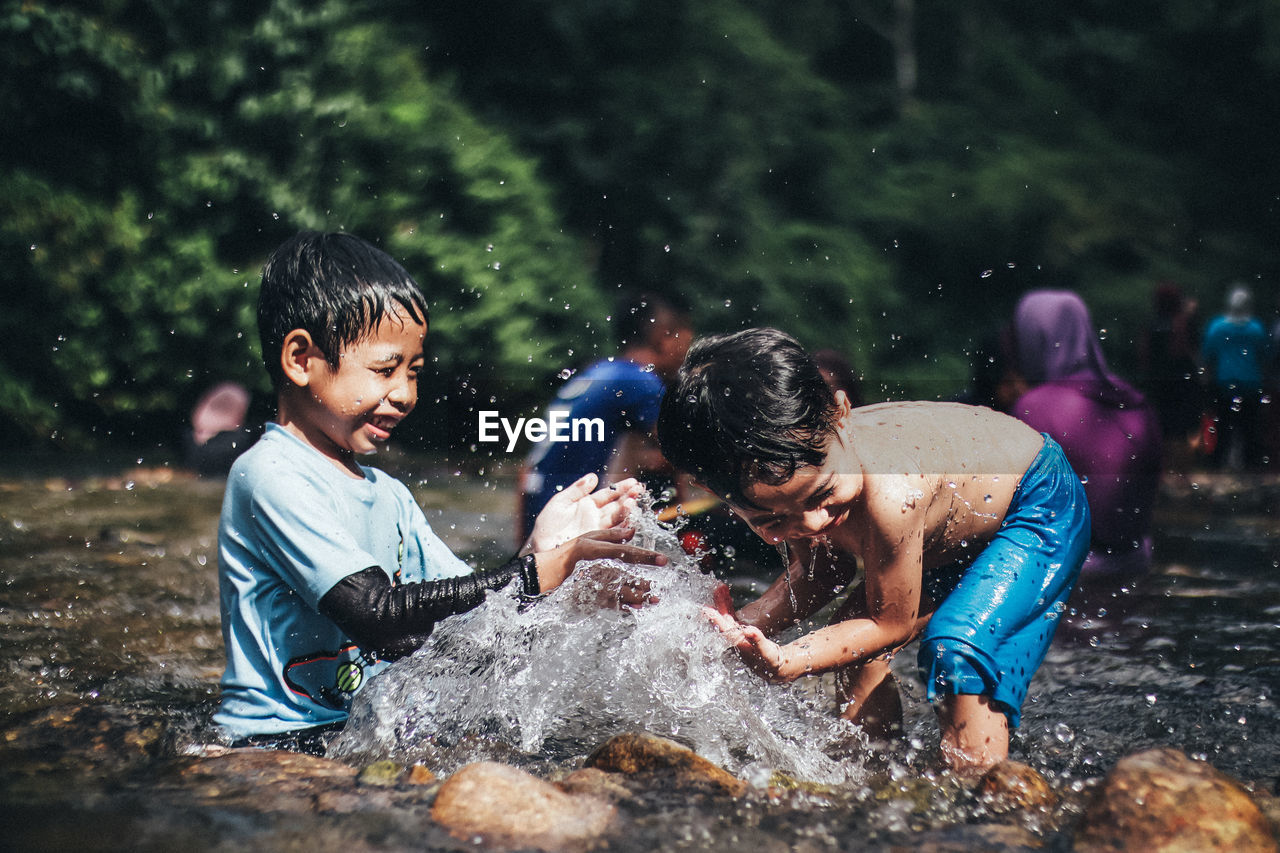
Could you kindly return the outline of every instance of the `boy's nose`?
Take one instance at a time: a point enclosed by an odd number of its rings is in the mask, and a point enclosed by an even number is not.
[[[793,527],[793,535],[801,537],[816,535],[822,531],[829,517],[825,509],[815,509],[804,513]]]
[[[396,383],[386,396],[386,398],[391,404],[401,408],[406,407],[411,407],[416,400],[416,384],[411,381]]]

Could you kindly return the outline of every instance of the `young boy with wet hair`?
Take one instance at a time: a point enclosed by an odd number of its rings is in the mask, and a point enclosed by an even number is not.
[[[625,544],[633,532],[621,526],[638,491],[634,480],[592,493],[596,477],[583,477],[546,505],[520,555],[501,567],[476,572],[448,551],[403,483],[357,459],[380,448],[415,406],[428,324],[427,301],[410,275],[387,254],[350,234],[304,232],[281,244],[264,266],[257,310],[264,362],[277,394],[277,416],[259,441],[236,461],[229,473],[219,530],[221,615],[227,660],[220,707],[214,717],[237,745],[271,745],[313,751],[323,748],[323,735],[345,722],[351,697],[385,662],[415,650],[441,619],[476,607],[488,592],[516,582],[524,595],[536,596],[559,585],[579,561],[606,558],[653,564],[666,561],[661,555]]]
[[[732,615],[706,610],[752,668],[778,682],[834,670],[844,714],[878,739],[901,727],[901,703],[889,669],[891,656],[913,639],[920,636],[919,670],[941,721],[943,757],[958,772],[982,771],[1008,756],[1008,727],[1016,726],[1029,682],[1043,659],[1089,546],[1089,514],[1084,491],[1057,444],[1012,417],[981,407],[929,402],[889,403],[853,408],[843,392],[831,392],[808,353],[792,338],[774,329],[752,329],[696,341],[662,403],[657,434],[668,460],[725,501],[765,540],[778,546],[788,560],[783,574],[756,600]],[[864,574],[827,626],[781,646],[769,638],[815,613],[853,583],[860,560]]]

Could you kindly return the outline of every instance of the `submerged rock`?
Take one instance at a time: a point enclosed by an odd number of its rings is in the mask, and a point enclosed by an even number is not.
[[[15,749],[35,751],[51,759],[66,756],[77,762],[85,760],[119,763],[160,756],[163,752],[169,735],[166,715],[107,704],[84,704],[52,707],[22,715],[6,723],[4,731],[0,733],[0,749]]]
[[[1087,809],[1075,840],[1075,849],[1083,853],[1132,850],[1169,851],[1277,851],[1276,838],[1258,806],[1240,786],[1207,763],[1195,761],[1177,750],[1163,748],[1140,752],[1122,759],[1106,778],[1097,797]]]
[[[516,768],[492,762],[480,762],[460,768],[442,784],[431,810],[431,817],[457,839],[470,842],[478,840],[488,848],[586,851],[599,845],[617,823],[617,810],[611,803],[593,796],[566,793],[555,785]]]
[[[591,767],[586,767],[571,772],[554,781],[558,788],[572,794],[587,794],[613,802],[621,802],[631,799],[633,793],[618,780],[617,774]]]
[[[975,792],[982,803],[993,813],[1003,813],[1015,811],[1049,810],[1057,806],[1058,798],[1045,778],[1033,768],[1020,762],[1006,760],[987,771],[979,781]]]
[[[425,765],[419,763],[412,765],[409,769],[404,781],[408,784],[414,786],[425,786],[433,784],[438,781],[437,775]]]
[[[1030,850],[1038,850],[1044,847],[1042,840],[1030,830],[1025,827],[994,824],[961,826],[921,833],[911,838],[910,849],[915,853],[971,853],[976,850],[985,853],[1023,853]]]
[[[398,784],[405,775],[405,768],[398,763],[393,761],[386,760],[373,763],[361,769],[357,777],[357,783],[362,786],[371,787],[393,787]]]
[[[689,749],[671,740],[643,733],[625,733],[612,738],[599,747],[587,760],[587,767],[632,776],[660,777],[662,784],[673,784],[679,787],[708,788],[738,797],[747,790],[747,784],[718,766]]]
[[[179,776],[183,788],[201,798],[216,800],[225,805],[248,806],[260,811],[305,812],[314,810],[317,798],[341,790],[353,789],[357,773],[355,768],[326,758],[281,750],[248,748],[233,750],[223,755],[197,760],[181,770]]]

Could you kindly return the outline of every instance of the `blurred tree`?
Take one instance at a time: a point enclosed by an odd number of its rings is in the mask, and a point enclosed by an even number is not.
[[[0,406],[10,431],[43,438],[62,428],[173,434],[176,418],[208,381],[232,377],[264,385],[254,352],[253,283],[264,256],[280,239],[298,228],[345,229],[380,242],[420,279],[433,307],[431,348],[446,380],[426,387],[440,396],[510,394],[529,398],[607,323],[605,303],[592,281],[584,246],[562,229],[536,165],[495,131],[476,120],[444,84],[428,79],[414,49],[400,45],[384,23],[364,22],[344,3],[297,3],[282,0],[254,12],[221,3],[179,15],[151,4],[117,4],[110,20],[67,10],[13,12],[4,33],[12,78],[42,87],[11,86],[4,105],[20,116],[28,99],[47,103],[48,116],[31,116],[12,142],[42,140],[5,180],[0,222],[15,287],[6,321],[18,337],[5,344],[0,381],[9,392]],[[81,92],[103,132],[101,140],[64,131],[76,123]],[[159,414],[168,418],[162,430],[136,421]],[[422,431],[447,436],[438,423]]]
[[[155,0],[45,3],[29,0],[0,9],[0,154],[0,261],[4,261],[6,310],[0,313],[0,438],[172,435],[193,398],[212,380],[237,377],[263,390],[251,320],[257,270],[274,244],[298,227],[343,228],[380,242],[420,278],[434,306],[431,342],[440,373],[423,388],[465,438],[474,405],[531,406],[557,373],[609,348],[608,307],[619,289],[641,287],[684,295],[704,331],[756,324],[783,326],[811,345],[842,348],[868,376],[871,396],[947,396],[965,382],[967,352],[1030,286],[1072,286],[1086,297],[1112,348],[1141,329],[1153,281],[1171,277],[1216,302],[1219,282],[1240,276],[1257,282],[1262,306],[1280,269],[1276,196],[1280,166],[1269,154],[1280,125],[1280,9],[1266,0],[1042,6],[983,0],[960,6],[935,0],[757,0],[477,1],[465,6],[289,0],[168,5]],[[418,418],[435,441],[449,432]]]

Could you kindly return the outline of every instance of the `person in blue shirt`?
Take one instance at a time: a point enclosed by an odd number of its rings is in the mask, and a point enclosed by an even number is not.
[[[530,451],[521,472],[517,540],[522,539],[541,510],[555,494],[585,474],[594,473],[605,484],[624,477],[646,478],[656,473],[672,474],[657,445],[654,431],[666,379],[673,375],[684,359],[694,334],[686,313],[669,300],[653,294],[642,294],[623,301],[614,313],[614,324],[620,347],[619,355],[598,361],[565,382],[548,408],[548,420],[553,412],[562,412],[569,424],[580,419],[603,423],[603,433],[583,430],[577,440],[536,442]]]
[[[488,591],[514,584],[530,597],[557,587],[579,561],[609,557],[636,563],[663,564],[664,556],[626,544],[632,532],[621,525],[640,487],[633,480],[593,493],[595,477],[582,477],[545,506],[520,554],[502,567],[476,571],[454,556],[435,534],[405,485],[357,458],[378,451],[415,407],[428,323],[427,302],[415,282],[397,262],[371,244],[348,234],[304,232],[281,244],[264,266],[257,319],[265,364],[276,391],[277,413],[261,439],[235,461],[228,476],[218,536],[220,601],[226,659],[220,706],[213,718],[234,745],[272,746],[321,752],[325,735],[344,724],[353,695],[391,660],[416,650],[440,620],[478,606]]]
[[[1263,373],[1269,357],[1269,336],[1262,323],[1252,315],[1252,294],[1246,286],[1237,284],[1229,292],[1224,313],[1214,318],[1207,327],[1202,343],[1202,359],[1212,387],[1217,434],[1217,442],[1211,458],[1215,465],[1236,470],[1259,465],[1265,452],[1262,431],[1262,415]]]

